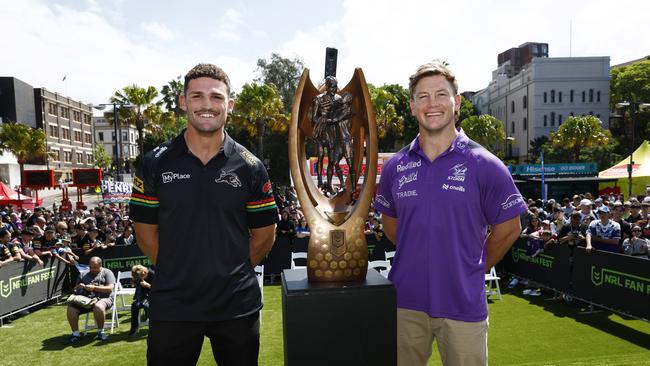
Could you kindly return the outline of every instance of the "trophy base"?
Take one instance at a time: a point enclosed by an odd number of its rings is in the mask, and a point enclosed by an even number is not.
[[[368,271],[364,282],[340,282],[318,283],[308,282],[306,269],[283,270],[282,279],[282,309],[283,313],[285,365],[356,365],[395,365],[397,361],[396,344],[396,293],[393,284],[374,270]]]

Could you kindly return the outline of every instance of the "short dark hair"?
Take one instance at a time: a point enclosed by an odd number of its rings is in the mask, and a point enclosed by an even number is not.
[[[194,67],[185,75],[184,82],[184,93],[188,92],[187,91],[189,82],[193,79],[201,78],[202,77],[206,77],[221,81],[226,85],[228,96],[230,93],[230,80],[227,74],[219,67],[213,64],[199,63]]]

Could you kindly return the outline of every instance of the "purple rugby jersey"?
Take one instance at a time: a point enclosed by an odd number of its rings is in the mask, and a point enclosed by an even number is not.
[[[527,208],[506,167],[500,160],[481,146],[470,140],[461,129],[459,134],[448,150],[431,162],[420,148],[418,137],[396,154],[384,165],[374,207],[381,213],[398,219],[397,234],[397,250],[389,278],[396,286],[398,307],[425,312],[430,316],[472,322],[481,321],[487,318],[487,303],[484,287],[485,262],[486,258],[485,245],[488,226],[502,223],[525,212]]]

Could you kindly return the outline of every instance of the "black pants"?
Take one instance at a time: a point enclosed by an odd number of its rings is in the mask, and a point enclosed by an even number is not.
[[[135,300],[131,305],[131,328],[132,330],[138,327],[139,325],[139,311],[140,309],[144,309],[146,315],[148,316],[149,303],[148,300],[138,301],[140,300]]]
[[[214,358],[219,366],[257,366],[257,362],[259,350],[259,311],[254,314],[243,318],[224,321],[212,322],[170,322],[150,320],[148,340],[147,363],[152,366],[165,365],[196,365],[201,352],[204,336],[210,339]]]

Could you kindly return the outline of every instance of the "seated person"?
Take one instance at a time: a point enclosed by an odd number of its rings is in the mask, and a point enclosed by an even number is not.
[[[104,333],[105,312],[113,306],[111,294],[113,290],[115,282],[114,272],[102,267],[102,260],[95,256],[90,258],[89,263],[89,271],[82,277],[78,280],[77,284],[74,288],[74,293],[90,297],[96,297],[100,299],[93,305],[92,310],[82,309],[70,304],[67,306],[67,318],[72,331],[72,335],[69,339],[69,343],[74,343],[80,340],[80,334],[78,326],[79,315],[91,311],[93,312],[98,331],[97,339],[104,341],[108,340],[108,335]]]
[[[156,275],[152,268],[148,268],[141,265],[136,265],[132,267],[132,277],[136,290],[135,289],[134,301],[131,306],[131,328],[128,334],[131,335],[135,335],[139,329],[139,310],[144,309],[146,317],[148,316],[150,289]]]
[[[640,226],[636,225],[632,229],[632,238],[628,238],[624,240],[623,244],[623,248],[624,254],[644,258],[649,258],[650,250],[650,241],[647,239],[641,237],[642,230]]]
[[[3,228],[4,229],[0,229],[0,267],[15,260],[11,253],[7,245],[8,245],[11,238],[9,231]]]
[[[610,211],[608,207],[602,206],[597,211],[600,219],[592,221],[589,226],[586,237],[586,249],[589,253],[594,248],[600,250],[617,253],[621,253],[622,251],[619,245],[621,234],[620,224],[610,219]]]
[[[302,238],[310,236],[310,229],[307,223],[307,221],[305,217],[301,217],[298,224],[295,229],[297,239],[298,238]]]

